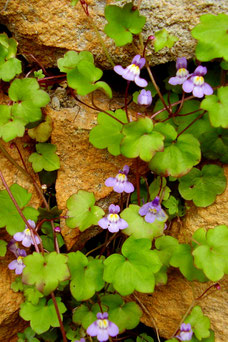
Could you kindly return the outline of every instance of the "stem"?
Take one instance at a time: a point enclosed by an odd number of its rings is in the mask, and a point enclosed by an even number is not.
[[[162,112],[166,110],[167,110],[165,106],[164,108],[158,111],[151,116],[151,120],[152,119]],[[174,103],[170,105],[172,107],[177,105],[181,103],[182,101],[183,100],[178,100],[180,101],[174,102]],[[190,100],[194,98],[194,96],[190,96],[184,99],[184,101],[186,101]]]
[[[140,184],[139,169],[139,158],[137,158],[136,161],[136,180],[137,196],[137,200],[139,207],[140,205]]]
[[[159,331],[155,320],[152,316],[151,314],[146,307],[139,299],[134,293],[133,295],[138,303],[141,307],[146,313],[154,326],[156,331],[157,339],[160,342]]]
[[[42,70],[45,75],[49,75],[48,74],[45,68],[42,64],[43,63],[40,63],[36,57],[32,54],[30,52],[29,56],[40,66]]]
[[[206,112],[205,110],[203,113],[196,118],[186,127],[177,135],[177,138],[182,134],[191,126],[198,120],[203,117],[203,116]]]
[[[171,114],[173,113],[171,112],[169,108],[165,102],[165,101],[155,80],[149,66],[147,62],[146,63],[146,68],[150,77],[151,80],[159,96],[159,97],[168,113]],[[154,116],[150,117],[153,118],[153,117]]]
[[[31,174],[21,167],[11,156],[6,150],[0,142],[0,149],[3,154],[5,157],[7,159],[20,171],[27,177],[28,177],[33,184],[36,190],[43,201],[44,204],[47,209],[49,209],[48,203],[47,202],[44,196],[42,191]]]
[[[88,4],[84,1],[80,1],[82,7],[87,17],[89,22],[93,28],[101,45],[106,56],[108,60],[112,66],[113,68],[115,65],[110,55],[109,54],[104,42],[104,41],[98,29],[89,13],[88,8]]]
[[[92,93],[92,103],[93,105],[96,109],[97,110],[106,114],[117,121],[123,125],[124,125],[124,122],[123,122],[111,114],[101,108],[100,108],[95,104],[94,99],[94,93]]]
[[[25,170],[26,170],[28,174],[28,170],[22,155],[19,148],[15,142],[13,142],[12,141],[11,146],[15,146],[19,155]]]
[[[60,326],[61,334],[62,332],[63,342],[67,342],[66,334],[64,328],[61,317],[57,303],[54,293],[55,292],[51,292],[51,296],[55,307],[56,312]]]
[[[39,249],[34,236],[34,231],[25,217],[23,213],[15,199],[3,176],[2,172],[0,170],[0,177],[4,186],[17,210],[19,214],[25,223],[25,224],[29,229],[31,233],[32,240],[35,247],[37,253],[39,253]],[[40,240],[40,244],[41,243],[41,239],[39,238]],[[38,235],[37,233],[38,238],[39,237]]]
[[[128,93],[130,82],[131,81],[127,81],[127,84],[125,92],[125,110],[128,122],[130,122],[128,114],[128,106],[127,105]]]

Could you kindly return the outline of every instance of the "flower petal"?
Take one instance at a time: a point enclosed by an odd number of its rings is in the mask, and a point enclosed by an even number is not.
[[[134,187],[132,183],[128,181],[124,183],[124,190],[126,193],[130,193],[134,192]]]
[[[207,72],[207,68],[200,65],[200,66],[197,67],[194,72],[194,75],[204,76]]]
[[[184,92],[189,93],[193,91],[194,85],[192,80],[191,79],[191,78],[187,80],[183,83],[182,87],[184,91]]]
[[[106,329],[99,329],[99,331],[97,335],[97,337],[98,341],[103,342],[103,341],[107,341],[109,338],[108,330]]]
[[[132,60],[131,64],[137,64],[137,66],[140,61],[141,57],[138,53],[137,56],[136,54]]]
[[[114,71],[118,74],[122,76],[123,72],[124,74],[125,69],[120,65],[116,65],[115,67],[114,65]]]
[[[15,234],[14,233],[14,237],[13,235],[14,240],[18,241],[22,241],[23,240],[25,236],[24,232],[19,232]]]
[[[88,327],[86,331],[88,335],[92,336],[93,337],[98,335],[99,334],[99,330],[100,330],[98,326],[97,325],[96,321],[94,322]],[[100,319],[99,317],[96,318]]]
[[[212,95],[213,93],[213,89],[209,84],[205,82],[203,85],[203,90],[205,95]]]
[[[12,270],[16,269],[17,265],[18,265],[17,260],[14,260],[11,262],[10,263],[8,266],[9,269]]]
[[[193,89],[193,94],[195,97],[202,98],[204,95],[203,87],[201,86],[195,86]]]
[[[138,76],[136,76],[134,81],[135,81],[136,84],[140,87],[145,87],[149,84],[148,83],[145,79],[141,78]]]
[[[120,230],[124,229],[128,227],[128,223],[123,219],[119,219],[118,225]]]
[[[144,218],[147,223],[153,223],[155,220],[156,216],[153,214],[149,212],[148,212]]]
[[[119,330],[118,326],[114,323],[109,321],[108,334],[112,337],[117,336],[119,332]]]
[[[177,70],[183,68],[185,68],[186,70],[187,66],[187,59],[184,57],[180,57],[182,58],[177,58],[176,64],[176,68]]]
[[[139,213],[141,216],[145,216],[147,213],[150,207],[151,202],[145,204],[139,209]]]
[[[116,181],[116,179],[112,177],[108,177],[110,178],[106,179],[105,184],[107,187],[113,187],[115,185]]]
[[[130,169],[128,165],[124,165],[123,170],[122,170],[125,175],[128,175]]]
[[[107,229],[109,224],[109,222],[107,218],[105,217],[103,218],[98,221],[98,225],[103,229]]]

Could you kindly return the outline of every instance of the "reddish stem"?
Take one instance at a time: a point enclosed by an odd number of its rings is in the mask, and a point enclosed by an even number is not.
[[[63,340],[63,342],[67,342],[66,334],[64,328],[62,321],[61,316],[57,303],[54,293],[55,292],[51,292],[52,301],[53,301],[55,308],[58,320],[60,325],[60,329],[62,334]]]
[[[186,127],[177,135],[177,138],[182,134],[191,126],[198,120],[203,117],[203,116],[206,112],[205,110],[203,113],[196,118]]]
[[[128,93],[130,82],[131,81],[127,81],[127,84],[125,92],[125,110],[128,122],[130,122],[128,114],[128,104],[127,106]]]

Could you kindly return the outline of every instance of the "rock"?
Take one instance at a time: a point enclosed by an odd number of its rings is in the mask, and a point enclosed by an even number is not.
[[[66,202],[69,197],[80,189],[95,193],[96,200],[105,210],[112,201],[115,203],[119,201],[119,195],[113,193],[111,188],[106,187],[104,183],[108,177],[116,175],[121,168],[126,164],[131,165],[132,161],[122,156],[114,157],[106,149],[102,150],[97,149],[89,143],[89,131],[96,123],[97,112],[89,108],[81,103],[79,108],[77,105],[72,108],[60,108],[58,111],[48,106],[46,113],[53,119],[54,125],[52,133],[52,143],[57,146],[57,153],[60,157],[61,165],[58,175],[56,185],[56,197],[59,208],[64,210],[63,214],[66,214]],[[90,237],[103,230],[96,230],[93,228],[81,234],[77,229],[70,229],[65,226],[62,231],[68,249],[71,248],[79,237],[85,241],[89,239],[89,237],[85,238],[85,234],[89,234]],[[58,88],[51,98],[58,96],[60,105],[72,106],[73,104],[69,102],[69,97],[65,96],[65,89]],[[95,96],[97,105],[102,108],[107,110],[111,109],[109,101],[101,92],[97,91]],[[145,165],[141,162],[140,171],[145,172]],[[84,101],[91,105],[89,97],[85,97]],[[132,172],[128,177],[132,180]],[[116,108],[121,106],[120,102]],[[113,101],[112,106],[116,105]],[[108,196],[112,193],[112,197]]]
[[[150,295],[138,293],[137,296],[141,302],[145,305],[150,314],[154,319],[161,335],[166,338],[170,338],[177,328],[183,316],[194,299],[203,293],[213,282],[204,284],[196,282],[188,282],[177,270],[170,270],[167,285],[157,287],[154,293]],[[217,197],[215,203],[206,208],[197,208],[192,204],[185,217],[181,223],[175,222],[172,227],[171,231],[171,235],[175,236],[180,242],[185,243],[189,242],[193,233],[200,227],[212,228],[219,225],[228,223],[228,186],[224,193]],[[215,338],[216,342],[224,342],[228,341],[228,331],[226,327],[228,319],[228,309],[227,305],[228,297],[228,275],[218,282],[221,284],[221,290],[211,290],[209,295],[204,299],[196,303],[201,306],[204,313],[210,318],[212,328],[215,332]],[[142,322],[149,326],[155,326],[149,316],[145,314],[142,319]],[[228,166],[224,166],[224,171],[228,179]]]
[[[19,50],[29,61],[35,62],[29,55],[32,53],[44,66],[55,66],[57,58],[61,57],[66,50],[73,50],[78,51],[87,50],[93,53],[97,64],[110,69],[110,64],[107,60],[96,35],[79,3],[75,7],[71,7],[70,0],[52,0],[54,1],[42,0],[38,1],[34,0],[29,1],[23,0],[10,0],[5,8],[6,0],[0,0],[0,8],[2,9],[0,15],[1,22],[6,25],[19,44]],[[168,61],[174,60],[178,57],[184,56],[191,59],[194,55],[195,41],[191,36],[190,31],[195,25],[199,23],[199,18],[202,14],[209,13],[215,14],[224,13],[228,13],[228,5],[226,0],[200,0],[196,1],[170,0],[154,0],[153,2],[149,0],[142,0],[140,8],[140,13],[146,16],[147,20],[143,32],[144,41],[150,35],[161,29],[165,28],[172,34],[176,35],[180,39],[171,50],[165,49],[158,53],[154,53],[153,49],[149,45],[147,50],[151,64],[154,65],[164,63]],[[106,36],[103,32],[103,28],[107,22],[104,17],[104,10],[106,3],[111,4],[116,4],[116,1],[104,1],[88,0],[89,12],[97,26],[113,59],[115,64],[120,64],[128,65],[135,53],[132,43],[122,47],[115,47],[114,41]],[[122,5],[127,2],[122,0],[118,5]],[[134,42],[137,46],[139,43],[136,37]]]

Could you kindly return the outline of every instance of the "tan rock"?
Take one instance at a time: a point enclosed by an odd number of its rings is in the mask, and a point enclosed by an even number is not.
[[[177,270],[170,270],[167,285],[157,287],[154,293],[150,295],[137,293],[137,296],[146,307],[150,314],[155,320],[161,336],[169,339],[178,327],[180,321],[194,299],[203,293],[213,282],[204,284],[196,282],[188,282]],[[224,193],[216,198],[215,203],[206,208],[197,208],[192,204],[186,216],[181,223],[174,223],[171,232],[172,235],[178,238],[181,243],[188,243],[191,239],[192,234],[199,228],[203,227],[208,228],[212,228],[217,225],[228,224],[228,186]],[[215,332],[216,342],[228,342],[228,331],[227,327],[228,315],[228,309],[227,305],[228,297],[228,275],[221,280],[221,290],[211,290],[209,295],[198,303],[202,308],[203,312],[210,317],[212,328]],[[149,326],[155,326],[146,313],[142,318],[142,322]],[[228,166],[223,167],[226,175],[228,179]]]
[[[31,61],[33,59],[28,55],[32,53],[41,63],[47,66],[51,66],[56,65],[56,59],[60,57],[66,49],[79,51],[87,50],[93,53],[96,59],[97,64],[110,69],[110,64],[105,56],[95,32],[91,29],[91,25],[88,20],[79,3],[74,8],[70,4],[70,0],[56,0],[52,1],[46,0],[33,0],[29,1],[23,0],[10,0],[5,8],[6,0],[0,0],[0,8],[2,9],[0,14],[1,22],[7,26],[19,43],[19,51]],[[147,21],[143,31],[144,40],[150,35],[161,29],[166,28],[172,34],[176,35],[180,39],[171,50],[165,49],[158,53],[154,53],[151,47],[148,45],[148,54],[153,65],[167,62],[181,56],[189,58],[194,56],[195,41],[191,37],[190,31],[199,21],[200,15],[207,13],[217,14],[220,13],[228,13],[228,5],[226,0],[199,0],[195,1],[181,0],[142,0],[140,8],[140,13],[146,16]],[[97,26],[113,59],[115,64],[123,63],[127,65],[135,54],[132,44],[122,47],[115,47],[114,41],[106,36],[103,32],[103,28],[107,22],[104,17],[105,0],[100,1],[88,0],[89,7],[89,11]],[[108,4],[116,4],[116,1],[107,1]],[[122,5],[127,2],[122,0],[118,5]],[[135,38],[135,44],[138,45],[138,40]]]

